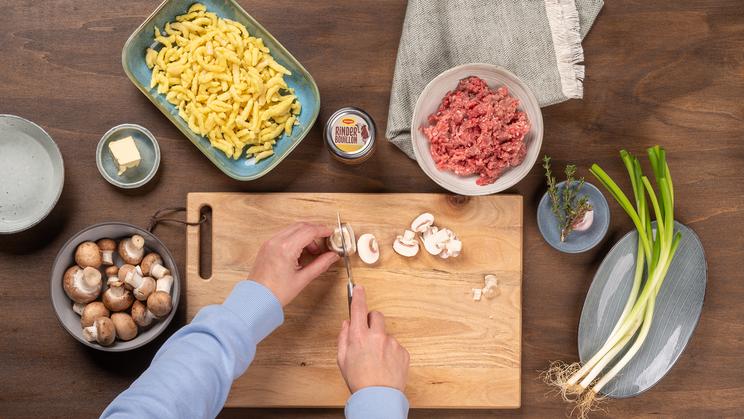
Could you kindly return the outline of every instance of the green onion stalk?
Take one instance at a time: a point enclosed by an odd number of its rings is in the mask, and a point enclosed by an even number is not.
[[[575,403],[581,418],[596,408],[596,403],[601,399],[600,392],[636,355],[647,338],[653,319],[656,296],[665,278],[682,235],[674,230],[674,197],[673,184],[663,147],[655,146],[647,150],[657,190],[653,186],[648,177],[644,175],[638,158],[623,149],[620,154],[630,178],[633,195],[633,203],[601,167],[595,164],[589,170],[610,193],[632,220],[638,234],[638,242],[632,288],[619,318],[608,337],[598,351],[585,364],[556,361],[542,374],[546,382],[555,387],[565,400]],[[652,215],[656,222],[655,232],[652,224]],[[627,348],[625,355],[618,356]]]

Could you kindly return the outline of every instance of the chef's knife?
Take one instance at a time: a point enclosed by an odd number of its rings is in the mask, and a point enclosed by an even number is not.
[[[353,283],[351,268],[349,259],[348,254],[345,243],[345,239],[340,219],[340,213],[337,212],[337,218],[338,228],[341,235],[341,239],[343,255],[344,263],[346,268],[347,276],[347,291],[349,311],[350,312],[353,293],[354,281]]]

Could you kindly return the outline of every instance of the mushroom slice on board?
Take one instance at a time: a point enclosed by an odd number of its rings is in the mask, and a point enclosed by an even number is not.
[[[138,332],[137,326],[133,319],[129,314],[125,313],[114,313],[111,315],[111,319],[115,327],[116,335],[120,340],[124,341],[128,341],[136,337]]]
[[[360,236],[357,245],[357,252],[360,258],[364,263],[368,264],[372,264],[376,263],[379,259],[380,255],[379,246],[376,239],[374,235],[367,233]]]
[[[103,346],[110,346],[114,341],[116,337],[116,330],[114,324],[110,318],[106,317],[99,317],[91,326],[83,328],[83,338],[92,343],[94,341]]]
[[[77,265],[83,268],[88,267],[97,268],[101,266],[102,262],[102,256],[101,251],[95,242],[87,241],[80,244],[76,249],[74,258]]]
[[[395,252],[405,257],[413,257],[418,253],[419,249],[419,244],[417,240],[413,231],[409,230],[405,230],[404,234],[398,236],[393,244],[393,248]]]
[[[141,236],[136,234],[131,237],[123,240],[119,244],[118,251],[121,258],[126,264],[137,265],[140,263],[144,255],[145,239]]]
[[[68,297],[74,302],[79,303],[88,303],[95,300],[100,295],[102,282],[100,272],[97,268],[87,267],[83,270],[78,266],[74,266],[67,269],[63,278],[63,288]]]
[[[434,216],[430,213],[423,213],[413,220],[411,226],[411,230],[419,233],[423,233],[433,225],[434,221]]]

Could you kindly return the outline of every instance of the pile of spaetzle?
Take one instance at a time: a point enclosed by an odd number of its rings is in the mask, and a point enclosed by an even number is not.
[[[147,65],[152,71],[150,89],[157,87],[158,94],[166,94],[166,100],[177,107],[179,116],[185,120],[192,131],[208,138],[212,146],[224,152],[229,158],[238,159],[245,153],[246,158],[255,157],[257,162],[273,155],[273,146],[283,133],[290,135],[301,110],[301,105],[283,78],[291,72],[275,61],[261,39],[250,35],[244,25],[207,11],[204,5],[197,3],[190,7],[187,13],[177,17],[175,22],[166,23],[163,33],[155,26],[154,39],[163,46],[158,50],[148,47],[145,57]]]

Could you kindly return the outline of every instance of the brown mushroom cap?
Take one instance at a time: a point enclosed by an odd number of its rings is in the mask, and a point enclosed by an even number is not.
[[[117,312],[124,311],[132,305],[134,298],[131,292],[122,286],[118,287],[109,287],[103,294],[102,301],[106,308],[113,312]]]
[[[144,249],[145,241],[143,237],[139,235],[134,235],[130,238],[124,239],[119,243],[118,250],[119,255],[125,263],[133,265],[138,265],[141,261],[144,255]]]
[[[101,239],[96,242],[97,245],[101,251],[114,251],[116,248],[116,243],[114,240],[107,238],[103,238],[105,239]]]
[[[99,301],[95,301],[86,305],[81,315],[81,323],[82,327],[87,327],[92,326],[95,321],[100,317],[108,317],[110,313],[103,303]]]
[[[102,256],[101,251],[95,242],[87,241],[79,244],[75,252],[75,261],[81,268],[90,267],[97,268],[101,266],[102,262]]]
[[[114,341],[116,337],[116,330],[115,326],[113,322],[110,318],[106,317],[99,317],[94,323],[96,330],[96,341],[103,346],[107,346],[111,345]]]
[[[88,303],[95,300],[100,294],[101,288],[100,273],[97,269],[90,267],[82,269],[78,266],[72,266],[66,270],[63,279],[63,288],[68,297],[74,302],[79,303]]]
[[[147,276],[142,278],[142,281],[139,287],[133,289],[133,293],[136,299],[142,301],[146,301],[149,296],[156,290],[156,281],[151,277]]]
[[[105,269],[105,273],[107,277],[111,277],[118,276],[119,268],[119,267],[115,265],[111,265],[113,266],[110,266]]]
[[[172,309],[172,300],[170,294],[163,291],[156,291],[149,296],[147,300],[147,307],[156,317],[161,318],[167,315]]]
[[[111,315],[111,319],[115,327],[116,332],[116,336],[120,339],[124,341],[128,341],[136,337],[138,332],[137,326],[132,318],[129,314],[125,313],[114,313]]]
[[[146,305],[140,301],[135,301],[132,307],[131,315],[135,323],[139,326],[143,328],[148,327],[155,320],[155,316],[148,310]]]
[[[141,262],[140,266],[143,274],[143,276],[150,276],[152,267],[157,264],[162,265],[163,262],[161,256],[156,253],[152,252],[146,255],[145,255]]]

